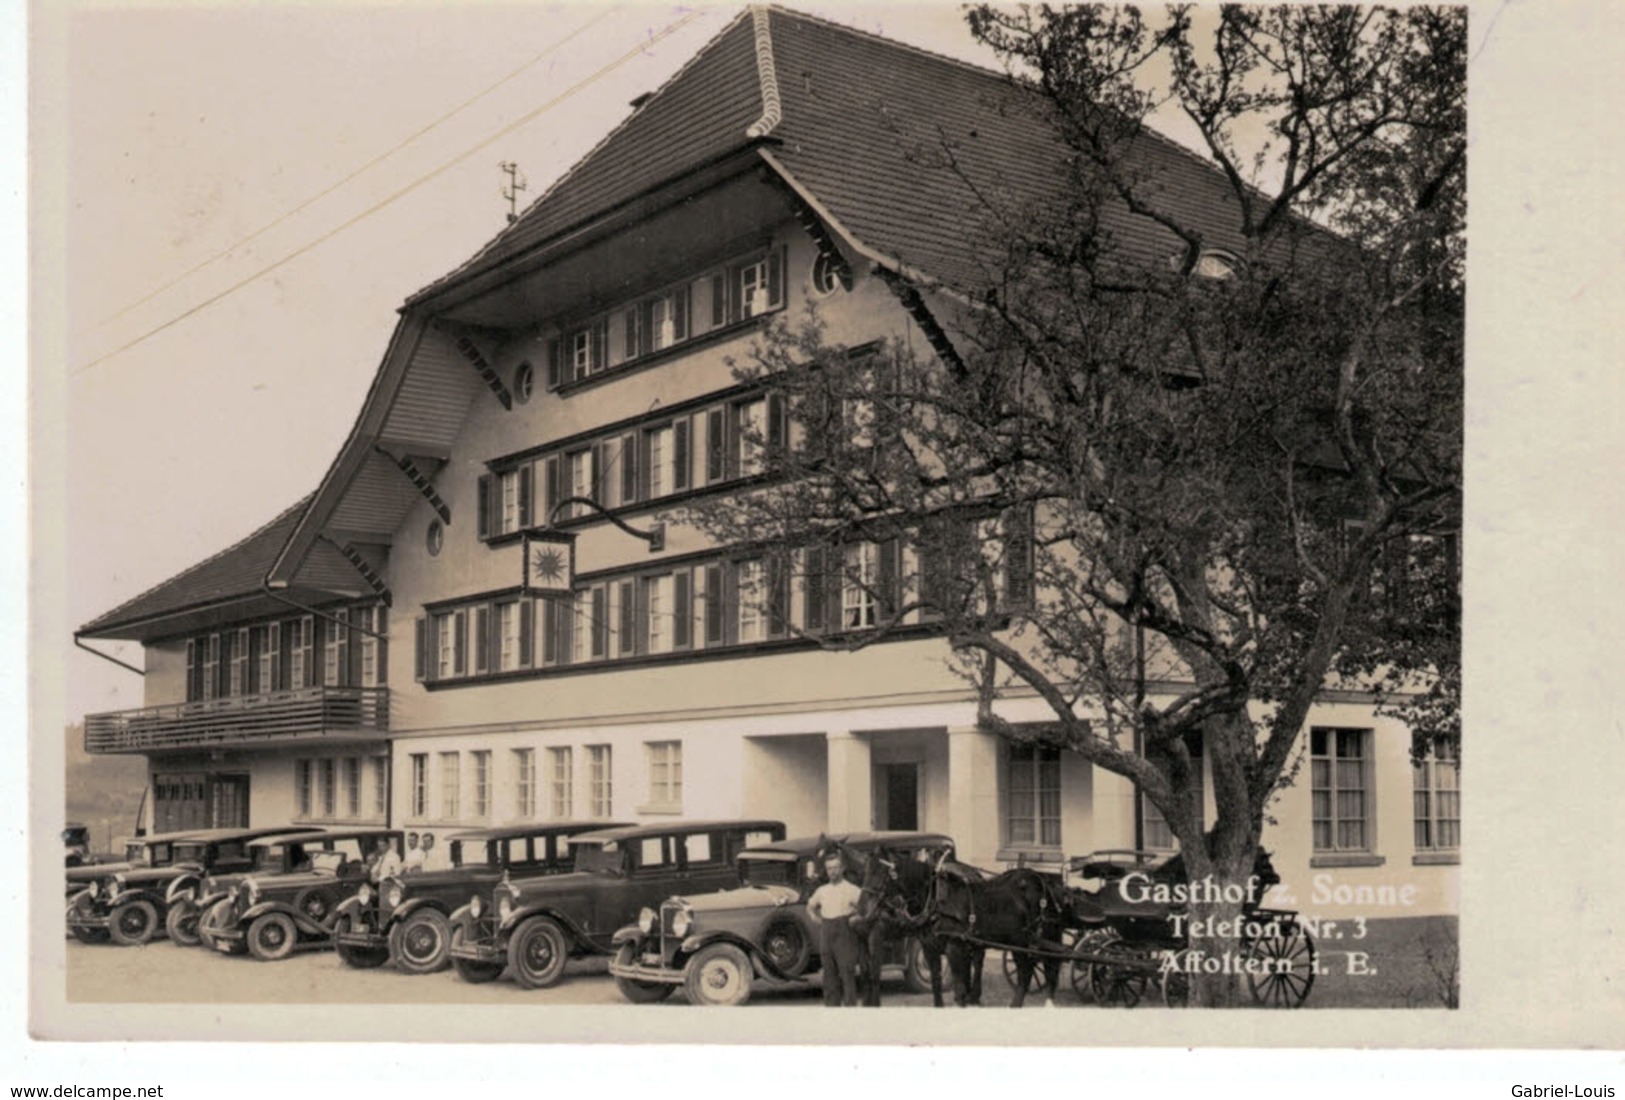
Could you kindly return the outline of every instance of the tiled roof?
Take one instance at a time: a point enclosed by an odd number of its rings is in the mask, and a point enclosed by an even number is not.
[[[756,142],[769,151],[849,235],[871,252],[930,279],[964,287],[984,281],[978,258],[968,244],[981,230],[981,194],[1024,202],[1055,200],[1064,194],[1068,154],[1030,100],[1005,75],[780,7],[754,10],[736,19],[509,227],[464,265],[414,297],[414,301],[563,235],[662,183]],[[1212,247],[1235,249],[1233,200],[1217,168],[1162,136],[1148,132],[1135,144],[1149,195],[1204,231]],[[1166,231],[1120,207],[1107,210],[1103,223],[1125,254],[1154,262],[1173,254],[1177,241]],[[778,92],[780,119],[763,139],[746,133],[764,113],[764,84]]]
[[[259,593],[264,578],[311,498],[307,496],[265,525],[242,540],[109,611],[81,627],[78,634],[91,635],[125,624],[214,602]]]

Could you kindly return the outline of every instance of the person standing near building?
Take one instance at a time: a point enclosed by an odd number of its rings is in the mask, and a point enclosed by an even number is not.
[[[808,911],[819,924],[824,997],[826,1006],[853,1006],[857,1004],[857,969],[859,958],[858,937],[851,924],[861,893],[858,886],[846,880],[844,860],[840,854],[832,853],[824,859],[827,881],[813,892],[808,902]]]
[[[402,861],[395,849],[393,842],[388,838],[380,838],[369,873],[370,880],[375,883],[380,883],[392,875],[400,873]]]
[[[404,873],[422,869],[424,857],[424,852],[419,846],[419,835],[415,832],[408,832],[407,837],[407,848],[400,871]]]

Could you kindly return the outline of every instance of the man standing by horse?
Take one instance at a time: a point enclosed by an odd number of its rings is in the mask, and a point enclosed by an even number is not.
[[[826,1006],[854,1006],[858,1003],[857,976],[860,947],[857,934],[851,925],[861,896],[861,888],[845,879],[845,859],[837,852],[831,852],[824,859],[827,881],[815,890],[808,901],[808,912],[819,924],[824,997]]]

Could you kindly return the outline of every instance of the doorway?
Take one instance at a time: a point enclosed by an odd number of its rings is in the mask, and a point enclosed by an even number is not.
[[[246,828],[249,824],[249,777],[245,775],[223,775],[214,777],[214,826],[218,828]]]
[[[883,830],[913,831],[919,829],[919,763],[891,763],[877,766],[877,799],[876,828]]]

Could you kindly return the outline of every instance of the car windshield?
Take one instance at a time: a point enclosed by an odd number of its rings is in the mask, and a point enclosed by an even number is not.
[[[133,841],[126,844],[125,857],[126,862],[144,862],[146,858],[146,845],[139,841]]]
[[[575,857],[574,868],[578,871],[620,870],[622,865],[620,848],[612,842],[603,844],[577,844],[572,847]]]
[[[795,885],[793,878],[796,864],[792,861],[783,859],[751,858],[740,858],[739,867],[741,879],[746,885],[755,886],[782,885]]]
[[[495,844],[479,841],[466,842],[454,840],[449,843],[450,862],[453,867],[473,866],[478,867],[496,867],[500,865],[497,855],[499,847]]]
[[[284,848],[280,845],[274,846],[258,846],[253,849],[253,868],[258,871],[280,869],[283,864]]]

